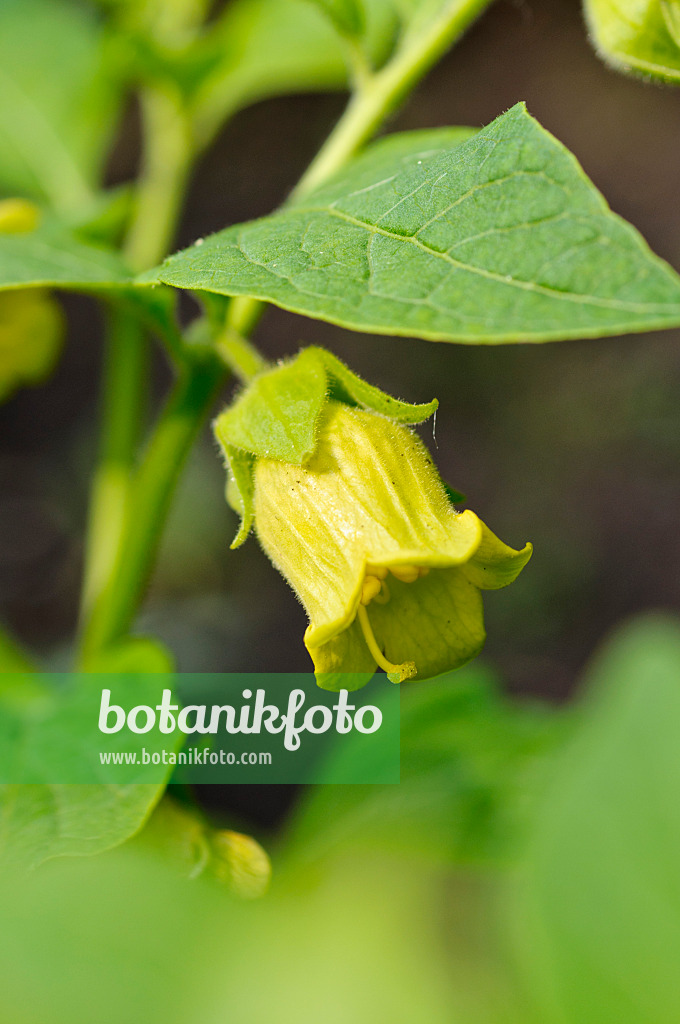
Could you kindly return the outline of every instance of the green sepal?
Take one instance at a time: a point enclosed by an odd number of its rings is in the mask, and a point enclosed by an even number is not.
[[[327,388],[326,373],[314,349],[306,349],[291,361],[265,371],[257,376],[231,407],[224,411],[215,422],[216,437],[225,450],[230,446],[260,457],[301,465],[314,453],[317,421],[326,400]]]
[[[466,503],[466,496],[456,489],[444,482],[442,482],[443,486],[448,498],[453,506]]]
[[[289,361],[258,375],[236,401],[217,418],[215,425],[216,436],[222,447],[232,446],[259,457],[270,458],[296,465],[303,465],[313,455],[316,445],[318,419],[332,388],[338,400],[379,413],[397,422],[411,424],[423,422],[434,413],[438,405],[437,399],[427,404],[411,404],[392,397],[363,380],[331,353],[319,347],[311,346]]]
[[[258,457],[301,466],[308,462],[316,450],[319,419],[331,392],[340,401],[379,413],[396,422],[411,424],[422,422],[435,412],[438,400],[425,404],[410,404],[388,395],[360,378],[331,353],[319,347],[312,346],[302,350],[294,359],[260,373],[229,408],[220,414],[214,424],[215,435],[225,455],[231,476],[227,489],[227,501],[242,517],[241,526],[231,547],[238,547],[246,540],[253,522],[253,463]]]
[[[253,456],[230,445],[223,444],[225,454],[230,474],[227,486],[227,501],[231,506],[241,517],[240,527],[230,546],[234,550],[245,542],[253,525],[254,513]]]
[[[428,404],[411,404],[391,396],[365,381],[351,370],[339,359],[329,351],[318,347],[312,347],[304,351],[308,353],[316,353],[331,380],[336,383],[345,394],[338,397],[347,397],[364,409],[372,410],[398,422],[408,424],[418,424],[428,419],[438,409],[438,400],[434,399]]]

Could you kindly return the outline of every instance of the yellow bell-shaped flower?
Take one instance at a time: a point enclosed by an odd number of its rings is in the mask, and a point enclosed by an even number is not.
[[[304,637],[321,686],[328,689],[355,688],[365,683],[380,665],[394,682],[431,676],[460,666],[480,652],[485,637],[480,589],[500,588],[513,581],[531,556],[531,544],[517,552],[500,542],[472,511],[456,512],[424,445],[408,427],[381,414],[328,400],[319,418],[314,452],[302,466],[260,456],[253,461],[253,506],[255,529],[265,551],[299,596],[311,620]]]

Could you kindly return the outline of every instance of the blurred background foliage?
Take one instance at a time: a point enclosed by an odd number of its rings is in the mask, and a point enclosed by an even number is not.
[[[0,1020],[18,1024],[107,1021],[429,1021],[499,1024],[666,1024],[679,1018],[680,879],[679,627],[670,618],[649,618],[624,628],[584,674],[603,638],[636,613],[680,607],[680,404],[680,349],[677,332],[545,346],[464,347],[355,335],[270,308],[256,336],[269,358],[292,354],[301,343],[325,344],[373,383],[410,401],[440,400],[435,432],[423,428],[445,478],[498,533],[517,547],[531,538],[535,557],[511,593],[486,597],[489,639],[483,661],[454,675],[404,690],[403,781],[400,787],[208,788],[197,796],[215,822],[254,831],[272,852],[275,869],[271,894],[258,904],[238,902],[205,880],[184,881],[148,835],[96,860],[52,861],[30,879],[0,878],[4,925],[0,937]],[[233,3],[197,57],[190,45],[195,24],[174,18],[181,2],[101,3],[122,31],[103,33],[94,4],[31,0],[33,32],[19,31],[29,0],[4,0],[0,15],[0,197],[20,192],[49,205],[54,215],[98,238],[116,239],[130,210],[129,183],[140,160],[139,109],[125,94],[139,76],[177,85],[201,113],[196,148],[200,153],[175,245],[268,211],[282,201],[342,109],[343,55],[327,23],[308,19],[304,0],[282,29],[264,0],[249,21]],[[578,0],[499,0],[430,75],[389,127],[396,129],[486,123],[519,99],[574,152],[614,209],[640,228],[654,250],[679,268],[680,107],[673,91],[618,76],[600,64],[588,45]],[[0,407],[0,617],[54,669],[66,666],[77,618],[88,488],[96,455],[95,422],[102,357],[102,313],[92,298],[60,298],[68,328],[62,359],[44,387],[19,390]],[[227,551],[236,523],[224,500],[224,473],[207,430],[192,453],[137,628],[167,641],[185,671],[307,671],[303,611],[252,540],[236,553]],[[371,46],[378,61],[390,31],[391,4],[371,3]],[[32,143],[41,132],[57,133],[53,162],[36,158]],[[168,369],[160,353],[152,364],[155,404],[167,389]],[[50,116],[37,120],[20,96],[37,90]],[[144,20],[164,15],[150,50]],[[95,190],[100,170],[108,191]]]
[[[404,692],[402,785],[398,787],[311,787],[271,846],[275,868],[271,891],[257,902],[239,900],[204,874],[188,881],[154,829],[100,857],[51,860],[31,876],[4,870],[0,879],[3,925],[0,935],[0,1020],[20,1024],[137,1020],[182,1024],[243,1020],[256,1024],[329,1021],[488,1024],[669,1024],[680,1010],[677,952],[680,941],[679,818],[680,626],[677,619],[656,615],[623,628],[599,653],[569,714],[558,717],[501,696],[485,668],[476,666]]]

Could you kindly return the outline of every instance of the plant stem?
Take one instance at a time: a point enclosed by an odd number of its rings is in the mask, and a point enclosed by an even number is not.
[[[353,96],[341,119],[291,194],[297,200],[321,184],[344,165],[375,132],[418,83],[432,66],[462,34],[478,14],[489,5],[490,0],[449,0],[438,15],[422,29],[406,36],[390,61],[379,71],[365,78],[362,86]]]
[[[110,576],[119,552],[143,404],[145,371],[149,362],[142,325],[130,312],[114,308],[110,311],[102,402],[100,453],[91,491],[85,557],[85,568],[81,599],[81,620],[86,618]]]
[[[202,425],[218,388],[225,378],[226,370],[216,360],[206,364],[189,365],[178,379],[152,436],[131,488],[125,525],[110,580],[94,610],[83,639],[83,655],[85,668],[92,655],[128,631],[140,597],[151,570],[172,495],[183,464]]]
[[[222,333],[217,337],[214,344],[218,355],[242,383],[248,383],[259,373],[266,368],[267,363],[259,351],[242,335],[227,325]]]
[[[134,270],[141,271],[153,266],[165,256],[172,243],[177,218],[193,154],[190,126],[180,99],[171,88],[147,87],[140,96],[144,132],[146,140],[142,172],[135,195],[135,214],[124,248],[125,259]]]
[[[119,552],[141,418],[148,364],[148,347],[143,329],[131,313],[115,309],[111,313],[107,343],[99,462],[95,473],[91,493],[81,605],[81,623],[87,617],[111,575]],[[137,187],[134,216],[124,247],[124,254],[132,269],[142,270],[160,261],[171,242],[191,157],[188,125],[178,100],[171,92],[148,88],[141,95],[145,143],[142,174]]]

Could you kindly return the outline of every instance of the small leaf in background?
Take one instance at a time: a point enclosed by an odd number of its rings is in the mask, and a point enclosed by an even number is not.
[[[80,779],[97,778],[98,750],[124,749],[128,736],[115,737],[123,746],[93,729],[93,706],[98,703],[93,675],[75,676],[63,690],[45,685],[39,675],[14,674],[0,679],[0,770],[7,783],[0,785],[0,863],[30,869],[56,857],[94,855],[121,844],[140,829],[162,795],[172,766],[158,771],[151,783],[91,784]],[[101,657],[95,666],[98,673],[117,673],[117,684],[141,703],[155,704],[170,664],[169,656],[158,642],[140,638],[132,638]],[[149,751],[179,744],[183,736],[151,738],[145,734],[145,745]],[[35,784],[16,783],[18,777],[35,780]],[[161,775],[165,776],[161,785],[156,782]],[[108,677],[100,675],[99,684]]]
[[[314,0],[237,0],[228,6],[214,26],[208,41],[218,58],[193,99],[193,115],[199,139],[206,142],[226,119],[245,106],[271,96],[311,91],[338,90],[347,86],[348,74],[342,41],[323,11],[317,9]],[[374,62],[380,64],[392,46],[396,25],[395,13],[390,0],[367,0],[363,5],[366,17],[365,48]],[[350,7],[350,0],[327,0],[339,10]]]
[[[479,344],[592,337],[680,325],[680,278],[668,265],[652,254],[639,233],[610,210],[571,154],[518,105],[454,148],[416,159],[406,170],[398,163],[386,178],[382,156],[379,173],[367,184],[367,155],[361,159],[361,187],[353,187],[351,168],[301,202],[255,222],[231,227],[168,259],[158,272],[158,280],[179,287],[235,295],[250,295],[297,312],[357,330]]]
[[[41,290],[0,292],[0,403],[21,386],[40,384],[49,376],[54,367],[60,351],[64,332],[64,319],[61,309],[55,300]]]
[[[353,37],[360,36],[365,28],[363,4],[361,0],[309,0],[326,14],[341,34]]]
[[[109,73],[103,36],[92,10],[66,0],[4,0],[0,6],[0,190],[44,198],[62,215],[70,214],[92,199],[105,153],[115,130],[118,98],[113,76]]]
[[[542,1024],[603,1024],[666,1024],[680,1019],[680,974],[677,967],[680,936],[680,621],[652,617],[633,622],[609,643],[588,674],[579,727],[552,767],[546,766],[544,791],[533,813],[513,902],[513,940]]]
[[[672,82],[680,82],[680,6],[676,0],[586,0],[584,6],[586,18],[595,47],[602,59],[620,70]]]

